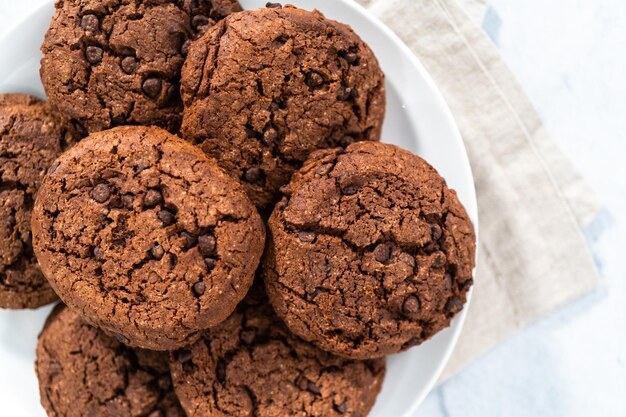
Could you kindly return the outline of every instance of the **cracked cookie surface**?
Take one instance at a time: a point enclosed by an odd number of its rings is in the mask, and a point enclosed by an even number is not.
[[[275,416],[365,416],[372,407],[382,384],[385,372],[385,360],[359,361],[344,359],[325,352],[292,334],[274,313],[261,289],[253,288],[231,317],[217,327],[210,330],[191,348],[174,352],[170,356],[170,366],[175,389],[183,407],[189,416],[217,417],[254,416],[264,417]]]
[[[348,26],[325,18],[322,14],[286,6],[247,11],[230,16],[218,23],[192,45],[182,71],[181,92],[185,106],[181,134],[218,160],[221,166],[243,182],[250,197],[260,210],[269,211],[278,199],[280,187],[288,182],[293,172],[299,168],[311,151],[345,145],[357,141],[379,139],[385,110],[384,76],[372,51]]]
[[[130,348],[83,321],[77,313],[60,305],[52,312],[39,338],[37,349],[36,370],[38,378],[42,404],[49,417],[113,416],[122,417],[186,417],[173,391],[166,353]]]
[[[475,237],[472,223],[454,191],[448,188],[443,178],[423,159],[392,145],[361,141],[346,148],[315,152],[285,189],[286,197],[278,203],[269,221],[268,247],[264,260],[264,278],[269,297],[278,314],[293,332],[323,349],[345,357],[361,359],[380,357],[420,344],[448,325],[454,315],[462,309],[472,282],[475,252]]]
[[[51,104],[81,124],[87,132],[91,133],[120,125],[156,125],[174,132],[180,127],[182,107],[179,90],[180,70],[191,42],[219,20],[242,9],[237,0],[57,0],[55,4],[56,11],[42,46],[41,78]]]
[[[0,308],[36,308],[54,301],[57,297],[40,270],[32,248],[30,221],[34,201],[38,189],[47,169],[63,151],[77,141],[78,136],[70,123],[47,104],[34,97],[21,94],[0,94]]]
[[[71,308],[80,311],[85,320],[115,336],[128,345],[156,350],[170,350],[191,343],[199,337],[201,331],[226,319],[247,292],[263,250],[265,230],[261,218],[239,183],[230,177],[199,149],[159,128],[153,127],[119,127],[91,135],[60,157],[43,182],[33,212],[33,245],[43,271],[60,298]]]

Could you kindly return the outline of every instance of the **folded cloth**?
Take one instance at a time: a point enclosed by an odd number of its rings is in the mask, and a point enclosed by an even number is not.
[[[466,146],[474,174],[480,218],[480,237],[474,293],[467,320],[458,344],[442,376],[442,380],[452,376],[464,366],[522,327],[550,313],[559,307],[593,290],[598,284],[597,273],[581,231],[592,219],[599,208],[593,192],[549,137],[535,110],[486,35],[456,0],[356,0],[393,30],[415,53],[437,84],[453,113]],[[476,12],[482,0],[465,0]]]

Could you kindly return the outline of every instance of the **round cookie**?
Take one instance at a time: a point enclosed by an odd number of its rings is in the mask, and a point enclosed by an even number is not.
[[[216,22],[231,13],[242,10],[237,0],[130,0],[122,2],[118,0],[56,0],[56,11],[42,46],[41,78],[51,104],[78,122],[90,133],[121,125],[156,125],[174,132],[180,127],[182,105],[179,92],[180,70],[191,42]]]
[[[192,45],[182,71],[181,92],[185,106],[181,132],[184,138],[199,146],[208,154],[216,158],[224,169],[242,180],[251,200],[262,210],[270,210],[279,198],[279,188],[288,182],[292,174],[314,150],[346,145],[355,141],[379,139],[385,110],[384,76],[372,51],[348,26],[325,18],[322,14],[286,6],[247,11],[232,15],[217,24]]]
[[[40,335],[37,348],[36,371],[38,377],[42,405],[50,417],[110,416],[128,417],[186,417],[173,391],[168,366],[167,354],[163,353],[130,348],[99,330],[86,324],[77,313],[60,305],[54,310]]]
[[[240,305],[232,316],[219,326],[208,331],[206,335],[189,349],[175,351],[170,357],[170,367],[175,388],[182,405],[189,417],[288,416],[366,416],[372,407],[381,388],[385,372],[384,360],[358,361],[344,359],[325,352],[293,335],[275,315],[264,296],[253,291]]]
[[[293,332],[323,349],[345,357],[359,359],[374,358],[401,351],[423,342],[448,325],[454,315],[462,309],[472,280],[475,254],[475,236],[472,224],[456,193],[448,188],[443,178],[424,160],[393,145],[362,141],[346,148],[315,152],[286,188],[286,197],[278,203],[269,221],[270,239],[264,263],[264,277],[269,297],[278,314]]]
[[[43,271],[60,298],[71,308],[78,310],[90,324],[97,326],[131,346],[155,350],[170,350],[192,343],[200,336],[201,331],[226,319],[249,289],[264,246],[264,226],[258,213],[238,182],[230,177],[199,149],[159,128],[126,126],[93,134],[60,157],[43,182],[33,212],[33,245]]]
[[[41,181],[47,169],[60,154],[78,139],[73,127],[47,104],[32,96],[20,94],[0,94],[0,308],[36,308],[54,301],[57,297],[40,270],[32,249],[30,224],[32,207]]]

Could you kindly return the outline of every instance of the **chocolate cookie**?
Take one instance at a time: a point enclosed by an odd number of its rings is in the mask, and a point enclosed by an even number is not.
[[[170,355],[170,366],[175,389],[183,406],[189,417],[292,416],[365,416],[372,407],[383,382],[385,370],[384,360],[380,359],[365,362],[343,359],[323,351],[291,334],[275,314],[265,298],[253,290],[227,321],[212,329],[188,350],[180,350]]]
[[[262,210],[271,210],[279,195],[279,188],[288,182],[292,174],[313,150],[346,145],[359,140],[379,140],[385,109],[384,76],[372,51],[348,26],[325,18],[322,14],[287,6],[248,11],[232,15],[217,24],[192,45],[182,71],[181,91],[185,107],[181,133],[188,140],[198,145],[208,154],[215,157],[223,168],[242,181],[253,202]]]
[[[168,367],[167,354],[130,348],[83,321],[76,312],[61,306],[54,310],[40,335],[37,348],[36,371],[39,381],[42,404],[49,417],[113,416],[120,417],[185,417],[173,390]]]
[[[296,173],[285,191],[286,196],[276,207],[269,221],[271,236],[264,263],[266,288],[273,306],[293,332],[323,349],[345,357],[359,359],[374,358],[401,351],[424,341],[448,325],[454,315],[462,309],[472,280],[475,251],[475,237],[472,224],[454,191],[450,190],[441,176],[425,161],[409,152],[388,144],[361,142],[345,149],[326,150],[314,153],[300,172]]]
[[[42,184],[33,213],[33,245],[43,271],[60,298],[70,307],[81,312],[86,321],[116,336],[126,344],[136,347],[163,350],[179,348],[196,340],[203,329],[216,325],[227,318],[247,292],[263,250],[265,230],[261,218],[238,182],[229,176],[197,148],[159,128],[151,127],[119,127],[92,135],[61,156]]]
[[[32,206],[41,181],[47,169],[60,154],[77,140],[77,135],[69,122],[51,109],[49,105],[31,96],[20,94],[0,94],[0,308],[34,308],[50,303],[56,299],[56,295],[39,269],[32,248],[30,223]]]
[[[184,61],[190,42],[219,20],[231,13],[242,10],[237,0],[130,0],[122,2],[118,0],[57,0],[55,13],[41,49],[44,55],[41,64],[41,77],[50,103],[80,123],[91,133],[119,125],[135,124],[160,126],[174,132],[180,127],[182,107],[179,91],[180,69]]]

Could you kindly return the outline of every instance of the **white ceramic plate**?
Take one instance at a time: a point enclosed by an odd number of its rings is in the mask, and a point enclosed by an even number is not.
[[[347,23],[372,47],[386,75],[387,97],[387,114],[383,131],[383,141],[399,145],[423,157],[436,167],[452,188],[456,189],[473,222],[477,227],[477,208],[472,174],[462,140],[448,108],[432,80],[415,56],[389,29],[350,0],[289,0],[293,4],[305,8],[317,8],[330,18]],[[35,311],[0,311],[0,415],[16,417],[32,417],[46,415],[39,404],[38,386],[33,366],[36,338],[50,309],[46,307]],[[451,327],[441,332],[429,341],[406,352],[389,357],[387,375],[383,389],[369,417],[411,417],[435,383],[449,357],[456,342],[467,312],[467,305],[462,313],[453,321]],[[53,0],[47,0],[44,5],[15,24],[0,41],[0,93],[13,92],[28,93],[43,97],[44,93],[39,78],[39,48],[53,12]],[[265,0],[242,0],[243,8],[258,8],[264,6]]]

